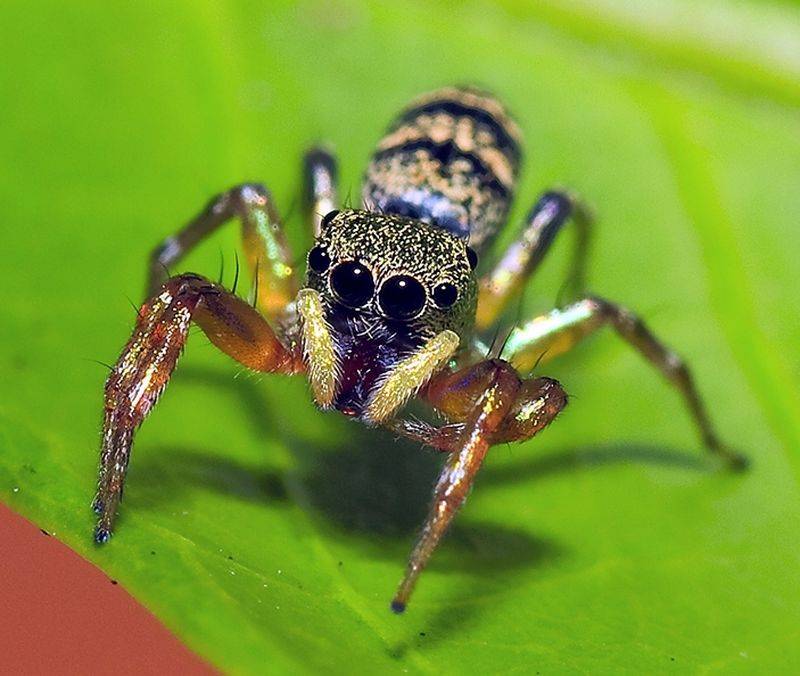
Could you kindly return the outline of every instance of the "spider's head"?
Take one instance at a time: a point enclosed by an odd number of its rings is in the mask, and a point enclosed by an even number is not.
[[[473,270],[477,261],[474,253],[463,240],[440,228],[415,220],[392,215],[356,210],[329,213],[323,220],[321,233],[308,255],[307,286],[317,291],[323,298],[330,316],[345,315],[369,328],[369,323],[376,324],[394,333],[399,332],[418,340],[428,338],[447,328],[462,336],[471,329],[476,308],[477,284]]]

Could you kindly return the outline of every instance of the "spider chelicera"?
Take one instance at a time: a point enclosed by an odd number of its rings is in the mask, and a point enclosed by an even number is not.
[[[419,576],[465,498],[491,445],[529,439],[551,422],[567,403],[567,396],[557,380],[528,376],[538,361],[564,353],[588,334],[607,324],[657,368],[679,390],[708,450],[737,468],[745,461],[720,442],[684,362],[662,344],[631,311],[597,296],[581,295],[589,218],[573,195],[558,191],[545,192],[530,212],[516,240],[479,279],[475,272],[479,252],[486,250],[509,212],[521,158],[520,131],[501,104],[490,95],[470,88],[446,88],[419,98],[401,113],[379,144],[365,174],[362,210],[337,210],[336,161],[328,152],[317,148],[306,155],[307,197],[316,242],[308,254],[305,278],[301,283],[269,192],[257,183],[238,186],[213,199],[206,209],[152,253],[147,299],[139,310],[134,332],[107,379],[98,492],[93,505],[99,517],[94,540],[107,542],[121,498],[135,430],[150,412],[167,384],[185,344],[191,323],[197,324],[215,346],[249,369],[267,373],[306,374],[317,407],[336,410],[369,426],[381,426],[447,454],[429,514],[410,557],[406,573],[390,607],[402,612]],[[578,234],[573,274],[575,301],[513,328],[493,353],[484,344],[510,300],[540,264],[563,224],[573,222]],[[169,277],[165,271],[212,231],[233,218],[240,219],[247,262],[255,278],[252,305],[220,285],[192,272]],[[434,423],[403,415],[404,406],[413,396],[425,401],[444,421]]]

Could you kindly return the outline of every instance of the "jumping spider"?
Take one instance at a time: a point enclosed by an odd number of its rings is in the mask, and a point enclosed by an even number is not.
[[[238,186],[215,198],[204,211],[152,253],[147,301],[141,306],[134,331],[107,380],[98,491],[93,506],[100,516],[94,538],[99,544],[108,541],[121,497],[134,434],[168,383],[194,321],[216,346],[247,368],[262,372],[306,375],[317,407],[336,410],[369,426],[381,426],[447,454],[428,515],[391,608],[403,612],[418,577],[466,497],[487,452],[494,443],[527,440],[549,424],[568,402],[560,383],[546,377],[525,377],[541,359],[564,353],[589,333],[608,323],[679,389],[709,451],[737,467],[744,461],[719,442],[685,363],[663,345],[633,313],[608,300],[588,295],[514,328],[490,359],[483,341],[512,297],[536,269],[568,219],[579,231],[573,278],[581,292],[589,222],[586,212],[572,195],[554,190],[543,195],[530,212],[518,238],[480,279],[475,274],[479,251],[485,250],[508,215],[521,158],[520,130],[500,103],[489,95],[470,88],[446,88],[421,97],[402,112],[380,143],[365,173],[362,210],[338,210],[335,159],[324,150],[316,149],[306,155],[309,213],[316,236],[302,284],[295,268],[270,192],[257,183]],[[236,216],[241,221],[243,244],[255,284],[253,306],[204,276],[188,273],[167,278],[165,271],[215,229]],[[439,426],[401,415],[410,398],[419,397],[447,421]]]

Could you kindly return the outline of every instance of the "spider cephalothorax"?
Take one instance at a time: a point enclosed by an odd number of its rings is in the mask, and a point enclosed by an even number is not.
[[[321,232],[309,254],[306,284],[322,295],[328,308],[335,313],[337,307],[356,310],[367,320],[381,322],[391,328],[405,327],[410,334],[420,339],[428,338],[447,328],[468,338],[473,326],[477,299],[477,283],[473,269],[474,258],[465,241],[440,228],[409,218],[365,211],[348,210],[327,214]]]
[[[182,230],[155,249],[151,260],[148,298],[140,308],[136,327],[106,382],[99,485],[93,506],[100,516],[94,537],[98,543],[108,541],[121,496],[135,431],[154,406],[170,378],[194,322],[216,346],[248,368],[269,373],[306,373],[317,406],[339,411],[366,424],[383,427],[447,454],[429,513],[391,608],[402,611],[420,574],[467,495],[491,445],[530,438],[551,422],[568,401],[558,382],[529,374],[538,361],[558,355],[598,328],[608,323],[679,388],[709,450],[738,467],[744,461],[719,441],[685,364],[662,344],[635,315],[613,303],[590,295],[517,326],[489,359],[485,344],[508,302],[538,266],[562,226],[571,216],[579,235],[573,278],[580,293],[588,222],[580,205],[569,193],[547,192],[534,205],[514,242],[478,281],[475,276],[476,249],[488,246],[509,211],[521,157],[521,134],[501,104],[490,95],[471,89],[446,88],[418,99],[391,126],[367,168],[363,193],[365,210],[337,211],[335,159],[318,148],[305,157],[310,213],[316,239],[308,254],[306,279],[301,283],[273,201],[264,186],[246,183],[221,194]],[[234,216],[241,220],[247,261],[255,280],[252,306],[219,284],[191,272],[167,278],[164,271],[208,234]],[[445,420],[439,426],[403,416],[404,405],[413,397],[421,398]]]
[[[445,329],[465,340],[470,339],[475,313],[477,286],[472,264],[475,260],[464,241],[446,231],[419,221],[392,215],[364,211],[348,210],[329,214],[323,221],[321,232],[308,256],[306,287],[318,292],[334,347],[336,380],[334,398],[330,405],[349,416],[361,417],[371,397],[395,366]]]

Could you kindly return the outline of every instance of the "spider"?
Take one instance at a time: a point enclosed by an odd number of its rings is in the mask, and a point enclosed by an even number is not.
[[[707,450],[737,469],[746,462],[719,440],[685,363],[656,337],[635,314],[612,301],[581,293],[590,225],[588,213],[574,194],[549,190],[534,205],[514,242],[479,279],[475,271],[479,258],[507,218],[521,161],[521,133],[503,105],[487,92],[451,86],[417,98],[396,119],[370,159],[363,186],[363,209],[337,209],[337,162],[329,151],[316,147],[305,155],[306,200],[315,238],[301,283],[273,200],[263,184],[241,184],[216,197],[198,216],[152,251],[147,299],[139,310],[134,331],[106,381],[98,490],[92,507],[100,516],[93,536],[98,544],[108,541],[121,498],[135,431],[149,414],[170,378],[194,322],[216,347],[247,368],[259,372],[306,375],[317,407],[335,410],[366,425],[384,428],[446,454],[430,508],[390,608],[402,613],[420,575],[466,497],[492,444],[530,439],[551,422],[567,404],[567,396],[557,380],[529,375],[539,361],[560,355],[606,324],[656,367],[681,393]],[[571,221],[578,232],[573,268],[574,301],[509,330],[499,348],[488,349],[484,342],[510,301],[541,263],[558,233]],[[240,219],[245,257],[255,279],[252,305],[214,281],[192,272],[169,277],[166,271],[210,233],[233,218]],[[404,406],[414,397],[426,403],[443,419],[437,424],[404,414]]]

